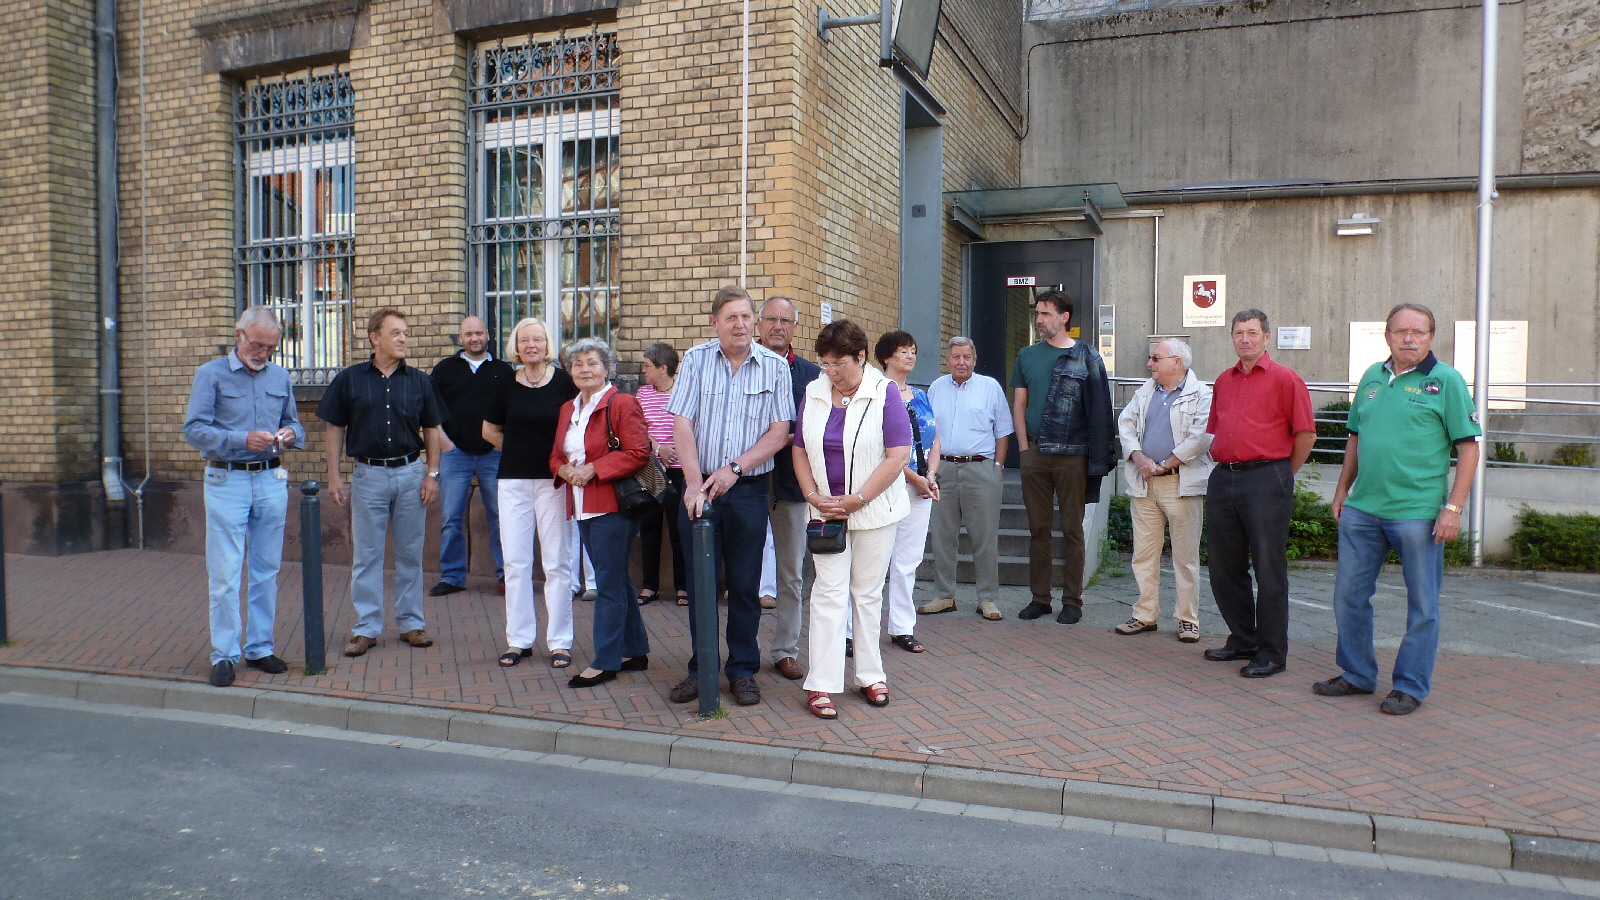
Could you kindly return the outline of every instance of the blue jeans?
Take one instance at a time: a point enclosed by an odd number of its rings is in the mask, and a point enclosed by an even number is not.
[[[1374,650],[1372,595],[1388,550],[1392,547],[1400,557],[1408,596],[1407,632],[1400,646],[1393,673],[1393,688],[1421,700],[1429,693],[1439,637],[1439,601],[1443,570],[1443,545],[1433,541],[1434,520],[1384,520],[1346,505],[1339,519],[1339,549],[1334,611],[1339,629],[1336,660],[1348,682],[1364,690],[1377,690],[1377,663]]]
[[[282,556],[288,492],[286,470],[282,468],[253,472],[207,468],[203,484],[206,513],[206,549],[212,645],[211,664],[226,660],[239,663],[241,643],[240,590],[241,564],[248,567],[247,601],[248,615],[243,627],[244,657],[255,660],[273,654],[277,583]]]
[[[619,551],[598,553],[593,556],[597,594],[593,615],[594,668],[609,671],[619,670],[623,659],[648,654],[649,645],[629,571],[629,554]],[[631,548],[637,532],[637,523],[618,513],[609,513],[598,517],[579,520],[578,525],[584,544],[604,548]]]
[[[759,584],[768,520],[768,480],[764,477],[752,482],[739,482],[712,502],[705,516],[713,528],[713,569],[723,574],[729,597],[726,631],[727,657],[723,670],[729,680],[754,676],[760,669],[758,633],[760,623]],[[695,606],[698,600],[693,553],[693,528],[681,501],[678,505],[679,527],[685,542],[690,605],[689,616],[692,644],[697,645],[701,638],[696,629]],[[690,655],[687,672],[692,676],[697,673],[697,656]],[[716,604],[716,585],[710,585],[707,592]]]
[[[396,626],[400,633],[425,628],[422,569],[425,515],[419,492],[426,471],[421,458],[405,466],[389,468],[356,463],[352,473],[350,495],[352,522],[352,577],[351,598],[358,620],[351,633],[377,639],[383,632],[383,602],[385,539],[392,526],[394,557],[393,603]]]
[[[495,564],[496,578],[503,581],[504,569],[499,531],[498,496],[498,474],[501,452],[495,449],[478,456],[455,449],[443,453],[440,462],[439,495],[443,520],[439,561],[442,582],[464,587],[469,562],[466,535],[466,515],[473,476],[477,478],[480,496],[486,513],[490,539],[490,550]]]

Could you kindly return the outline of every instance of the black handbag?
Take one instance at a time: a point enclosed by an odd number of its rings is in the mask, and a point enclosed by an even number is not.
[[[674,502],[676,492],[657,458],[652,454],[646,463],[638,472],[613,482],[619,513],[632,520],[643,519],[660,513]],[[614,451],[620,449],[620,442],[612,427],[609,403],[606,410],[606,422],[608,438],[607,447]]]
[[[846,548],[846,520],[810,520],[806,526],[807,549],[814,554],[835,554],[843,552]]]

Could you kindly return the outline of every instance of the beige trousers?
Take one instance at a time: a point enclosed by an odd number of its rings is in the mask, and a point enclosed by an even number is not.
[[[1130,498],[1133,535],[1132,569],[1141,594],[1134,608],[1134,617],[1146,624],[1155,623],[1159,617],[1160,565],[1164,540],[1164,526],[1170,526],[1173,564],[1177,590],[1176,621],[1198,624],[1198,589],[1199,551],[1205,496],[1178,497],[1179,475],[1173,474],[1147,480],[1147,496]]]

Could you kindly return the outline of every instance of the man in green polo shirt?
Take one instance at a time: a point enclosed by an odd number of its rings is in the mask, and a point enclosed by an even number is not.
[[[1372,603],[1377,576],[1391,547],[1400,557],[1408,594],[1407,630],[1394,665],[1393,688],[1379,710],[1399,716],[1412,713],[1429,693],[1438,642],[1440,589],[1443,571],[1443,544],[1460,534],[1462,508],[1475,475],[1481,430],[1464,378],[1431,353],[1436,318],[1425,305],[1406,303],[1395,306],[1386,320],[1386,338],[1392,357],[1369,368],[1362,376],[1349,414],[1346,453],[1332,504],[1340,534],[1334,610],[1339,631],[1336,660],[1343,673],[1312,687],[1322,697],[1374,693],[1377,685]],[[1456,475],[1447,492],[1452,446],[1458,455]]]

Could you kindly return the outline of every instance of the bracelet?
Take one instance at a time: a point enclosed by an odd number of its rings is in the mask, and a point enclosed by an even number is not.
[[[807,499],[808,498],[820,495],[820,491],[814,490],[806,495]]]
[[[855,496],[861,503],[863,507],[867,505],[867,501],[862,493],[858,492]]]

